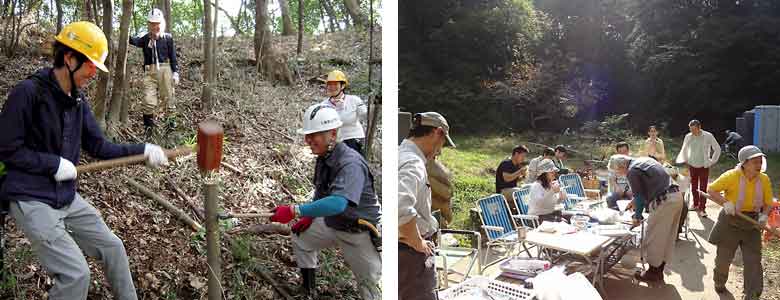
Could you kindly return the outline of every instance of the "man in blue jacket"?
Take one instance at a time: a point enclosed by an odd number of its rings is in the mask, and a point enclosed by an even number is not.
[[[143,79],[144,99],[142,107],[143,119],[147,140],[151,138],[155,124],[155,114],[160,107],[164,113],[174,108],[174,85],[178,85],[179,77],[175,45],[171,34],[165,32],[165,21],[162,11],[155,8],[148,14],[148,33],[139,37],[130,37],[129,44],[142,48],[144,60],[144,75]]]
[[[0,200],[9,201],[10,212],[25,235],[31,242],[33,249],[41,264],[52,276],[54,283],[48,294],[50,299],[75,300],[86,299],[90,282],[90,269],[82,252],[103,262],[106,276],[111,285],[115,299],[137,299],[123,242],[109,229],[95,208],[76,191],[77,168],[82,148],[91,156],[100,159],[109,159],[144,153],[150,166],[167,165],[167,158],[160,147],[152,144],[121,145],[112,143],[105,139],[81,90],[93,79],[98,69],[107,72],[104,61],[108,54],[106,37],[97,26],[89,22],[77,22],[66,25],[54,40],[54,68],[45,68],[17,84],[11,91],[0,115],[0,159],[7,168],[6,180],[0,189]]]

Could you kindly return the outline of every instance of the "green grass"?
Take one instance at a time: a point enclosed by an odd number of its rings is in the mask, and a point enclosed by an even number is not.
[[[583,166],[583,161],[587,159],[599,159],[614,154],[614,148],[612,144],[596,142],[590,139],[582,139],[557,135],[541,134],[533,136],[525,134],[506,137],[496,136],[477,136],[455,137],[457,148],[444,148],[440,158],[444,165],[452,171],[453,175],[454,195],[452,201],[453,220],[450,227],[461,229],[475,229],[474,225],[469,221],[469,210],[476,206],[476,201],[495,192],[495,170],[500,161],[508,157],[514,147],[518,144],[525,144],[532,151],[527,160],[540,155],[541,147],[531,145],[530,142],[551,145],[564,144],[571,147],[579,153],[571,155],[566,161],[567,167],[579,168]],[[776,196],[780,191],[780,153],[768,154],[768,174],[773,183],[773,192]],[[713,180],[725,171],[735,166],[736,162],[727,157],[721,156],[718,163],[710,170],[710,179]],[[682,141],[682,137],[672,139],[663,137],[667,154],[667,160],[673,160],[679,151]],[[638,152],[645,137],[632,137],[627,140],[631,146],[632,153]]]

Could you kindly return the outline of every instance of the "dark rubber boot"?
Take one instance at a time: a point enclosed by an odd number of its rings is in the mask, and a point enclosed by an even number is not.
[[[662,280],[662,275],[659,276],[659,272],[657,267],[649,266],[648,270],[640,274],[638,271],[635,275],[635,279],[646,282],[657,282]]]
[[[314,296],[316,289],[315,281],[316,269],[312,268],[302,268],[300,269],[302,280],[302,284],[301,289],[304,295],[315,297]]]
[[[155,126],[154,115],[150,114],[144,114],[143,117],[144,129],[145,127],[144,134],[144,138],[146,142],[150,141],[153,137],[156,125]]]

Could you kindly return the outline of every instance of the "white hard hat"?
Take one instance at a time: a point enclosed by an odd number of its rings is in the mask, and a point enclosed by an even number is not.
[[[337,111],[331,106],[320,104],[315,104],[306,109],[303,116],[303,128],[299,129],[297,132],[304,135],[319,132],[336,129],[342,126],[342,122]]]
[[[160,9],[155,8],[149,12],[148,18],[148,22],[153,23],[162,23],[164,22],[164,18],[163,13]]]

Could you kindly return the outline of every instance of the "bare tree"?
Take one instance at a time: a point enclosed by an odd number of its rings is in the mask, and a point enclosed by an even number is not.
[[[27,4],[20,0],[9,0],[5,4],[6,10],[4,10],[2,15],[8,17],[5,18],[2,30],[2,35],[0,38],[0,47],[7,57],[13,57],[18,49],[20,38],[25,29],[30,26],[35,24],[35,21],[23,24],[25,16],[36,8],[35,3],[29,3]],[[10,4],[10,10],[6,9]]]
[[[83,5],[83,7],[81,13],[81,18],[82,20],[86,20],[92,22],[94,22],[94,17],[92,9],[92,0],[84,0]]]
[[[116,56],[113,83],[122,83],[125,81],[126,69],[126,62],[129,38],[129,33],[130,19],[133,12],[133,0],[122,0],[122,14],[120,22],[120,35],[118,41],[118,50]],[[123,84],[114,84],[112,88],[111,97],[110,108],[108,116],[107,129],[107,135],[111,137],[115,137],[118,129],[123,103],[121,102],[126,101],[124,95],[126,86]]]
[[[209,0],[204,0],[204,19],[203,46],[204,52],[203,65],[204,67],[203,72],[204,82],[202,90],[202,97],[201,95],[202,107],[206,110],[210,110],[212,107],[212,93],[213,95],[212,87],[213,81],[211,69],[213,68],[211,56],[213,56],[212,50],[213,30],[212,26],[214,25],[212,18],[212,6]]]
[[[265,75],[268,80],[277,80],[287,85],[291,85],[293,81],[292,74],[287,63],[286,58],[271,47],[272,36],[268,26],[268,2],[265,0],[256,0],[255,15],[256,22],[255,27],[255,58],[257,65],[257,72]]]
[[[296,34],[291,20],[289,8],[287,0],[278,0],[279,5],[281,10],[282,18],[282,35],[286,36],[290,36]]]
[[[265,19],[267,16],[262,13],[267,5],[266,0],[255,0],[255,19],[254,42],[254,49],[255,59],[258,65],[257,66],[258,71],[261,69],[260,61],[263,51],[263,41],[265,37],[265,32],[264,28],[266,20]]]
[[[171,0],[160,0],[160,9],[162,10],[167,26],[168,30],[166,31],[170,32],[173,27],[173,23],[171,17]]]
[[[105,131],[106,127],[106,113],[107,99],[109,98],[108,89],[110,77],[109,73],[103,72],[99,72],[98,79],[94,110],[95,116],[102,130]],[[111,49],[112,43],[111,38],[113,30],[113,24],[112,20],[113,12],[113,0],[102,0],[103,14],[103,31],[108,41],[108,53],[111,53]],[[105,66],[111,66],[111,55],[106,57]]]
[[[336,24],[337,18],[334,10],[331,4],[330,4],[328,0],[319,0],[319,1],[321,5],[321,9],[325,8],[324,9],[327,15],[329,27],[331,32],[335,32],[336,30]]]
[[[58,33],[62,30],[63,24],[63,18],[62,1],[64,0],[54,0],[55,2],[57,13],[57,33]]]
[[[214,13],[213,23],[214,22],[212,29],[213,37],[211,41],[211,54],[212,52],[211,60],[211,64],[212,68],[210,69],[211,73],[211,83],[215,82],[217,78],[216,64],[217,50],[218,26],[218,18],[219,20],[218,14],[219,14],[216,8],[219,7],[218,0],[214,0],[214,6],[212,10]]]
[[[296,54],[299,55],[302,53],[302,44],[304,27],[303,24],[303,0],[298,0],[298,36],[297,43]]]

